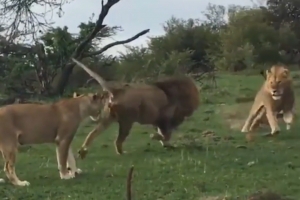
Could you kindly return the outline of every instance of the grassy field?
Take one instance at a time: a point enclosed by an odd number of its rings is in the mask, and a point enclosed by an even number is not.
[[[263,80],[261,76],[223,75],[218,78],[218,87],[214,89],[208,85],[204,86],[201,92],[202,103],[198,111],[173,134],[172,142],[176,148],[172,150],[163,149],[158,142],[151,141],[149,136],[154,130],[150,127],[136,125],[124,145],[127,154],[121,156],[116,155],[113,144],[117,131],[117,126],[113,126],[99,136],[90,149],[86,159],[76,162],[84,173],[72,180],[60,180],[57,167],[54,145],[43,145],[35,146],[19,153],[16,170],[20,179],[29,181],[32,185],[22,188],[13,186],[9,184],[0,185],[0,199],[28,199],[35,200],[50,199],[61,200],[68,199],[81,200],[85,199],[114,200],[126,199],[125,195],[127,174],[131,165],[135,166],[133,182],[133,195],[135,200],[207,200],[224,199],[225,195],[229,199],[247,199],[246,196],[252,193],[263,190],[270,190],[280,194],[300,199],[300,161],[299,157],[300,147],[299,143],[300,135],[296,132],[300,127],[297,119],[290,132],[285,131],[285,126],[281,123],[282,133],[277,137],[272,139],[262,137],[261,134],[269,130],[261,130],[257,135],[255,142],[250,144],[246,143],[244,134],[240,133],[239,129],[248,113],[249,103],[237,104],[239,98],[254,96],[257,89]],[[80,127],[72,145],[74,151],[79,148],[85,137],[95,124],[87,121]],[[296,94],[300,95],[299,85],[296,81]],[[268,200],[276,200],[274,196]],[[1,176],[5,176],[1,170]]]

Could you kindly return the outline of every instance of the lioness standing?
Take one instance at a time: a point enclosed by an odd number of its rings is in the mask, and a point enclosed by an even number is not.
[[[72,150],[70,146],[74,135],[81,121],[90,115],[97,116],[101,107],[102,97],[97,94],[89,94],[74,98],[66,99],[50,104],[20,104],[8,105],[0,108],[0,149],[5,163],[4,166],[4,171],[7,177],[12,184],[20,186],[25,186],[29,185],[29,182],[19,180],[15,172],[16,155],[18,150],[19,145],[50,143],[55,143],[57,146],[56,150],[58,166],[61,179],[69,179],[74,177],[76,172],[80,173],[81,170],[76,168],[76,164]],[[67,163],[70,170],[67,169]],[[4,180],[0,179],[2,183]]]
[[[286,129],[289,130],[293,121],[294,115],[294,105],[295,99],[294,92],[292,86],[292,79],[290,76],[289,70],[284,66],[280,65],[275,65],[270,68],[272,69],[266,70],[265,77],[265,81],[261,88],[258,92],[256,96],[248,117],[242,129],[242,132],[247,132],[251,131],[257,127],[261,123],[267,120],[271,128],[271,135],[279,133],[280,129],[278,125],[277,119],[276,115],[282,111],[283,113],[283,119],[286,124]]]

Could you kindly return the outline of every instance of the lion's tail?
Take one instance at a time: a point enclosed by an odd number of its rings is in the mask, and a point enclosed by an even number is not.
[[[171,102],[174,102],[177,106],[176,111],[172,120],[172,124],[176,127],[182,123],[185,117],[188,117],[192,115],[194,111],[198,108],[200,100],[199,99],[199,92],[195,84],[191,78],[184,76],[182,77],[172,77],[166,78],[162,80],[157,81],[153,84],[165,92]]]

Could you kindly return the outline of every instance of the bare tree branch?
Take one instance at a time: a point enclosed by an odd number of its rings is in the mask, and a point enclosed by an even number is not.
[[[68,2],[67,0],[58,0],[54,1],[48,0],[37,0],[39,1],[31,0],[17,0],[19,1],[12,0],[0,1],[0,22],[3,21],[10,23],[4,28],[6,31],[6,36],[8,36],[8,40],[11,41],[21,36],[25,36],[31,34],[34,38],[36,33],[49,27],[52,24],[46,20],[46,15],[53,12],[53,11],[58,9],[57,15],[62,16],[62,5]],[[31,9],[36,6],[43,6],[46,10],[45,12],[37,13]]]
[[[144,35],[150,31],[150,29],[145,29],[147,30],[144,30],[140,32],[132,37],[125,40],[113,42],[109,44],[108,44],[102,48],[98,51],[93,52],[85,54],[84,53],[84,57],[88,57],[97,55],[101,54],[110,48],[117,45],[124,44],[131,42],[135,40],[141,36]]]
[[[108,0],[106,4],[104,4],[103,0],[102,1],[102,8],[95,26],[92,32],[79,44],[74,53],[72,57],[78,58],[84,49],[84,48],[96,35],[99,31],[105,27],[107,26],[103,24],[103,22],[108,13],[110,8],[115,4],[119,2],[121,0]]]
[[[127,179],[127,191],[126,189],[127,193],[127,200],[132,200],[132,190],[131,186],[133,173],[134,167],[135,166],[131,166],[131,167],[128,174]]]
[[[120,1],[121,0],[107,0],[107,2],[105,5],[103,0],[102,1],[102,8],[95,26],[93,30],[78,46],[75,50],[71,57],[75,58],[76,59],[81,59],[82,55],[83,52],[87,44],[92,41],[92,40],[100,30],[107,26],[102,24],[109,11],[111,7]],[[69,78],[72,73],[75,63],[71,62],[67,64],[62,72],[61,76],[56,87],[56,91],[55,92],[59,94],[63,94],[65,86],[66,86],[69,80]]]

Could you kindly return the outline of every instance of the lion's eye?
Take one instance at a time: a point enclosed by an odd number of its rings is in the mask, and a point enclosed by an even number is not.
[[[276,82],[279,84],[282,82],[280,81]]]

